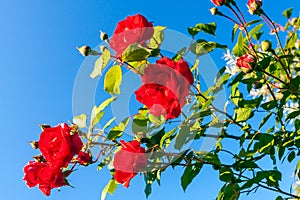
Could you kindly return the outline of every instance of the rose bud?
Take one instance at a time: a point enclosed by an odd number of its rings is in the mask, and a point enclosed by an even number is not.
[[[78,155],[77,159],[80,164],[80,165],[87,166],[92,162],[92,156],[90,152],[87,153],[87,152],[80,151]]]
[[[84,46],[80,47],[76,47],[79,52],[84,56],[89,56],[91,52],[91,48],[88,46]]]
[[[253,67],[255,63],[255,61],[252,55],[248,54],[244,54],[244,55],[238,58],[236,62],[236,66],[240,68],[241,69],[246,72],[252,69],[253,69]]]
[[[224,4],[226,0],[212,0],[212,3],[216,6],[220,6],[224,5]]]
[[[271,51],[272,49],[272,45],[271,41],[267,40],[265,40],[261,42],[261,47],[263,51]]]
[[[36,141],[30,141],[29,143],[33,149],[38,149],[38,142]]]
[[[258,13],[258,12],[260,9],[262,5],[262,0],[248,0],[247,6],[249,10],[248,10],[251,15]]]
[[[100,38],[103,42],[104,41],[108,40],[108,35],[104,32],[100,31]]]
[[[212,15],[216,15],[218,12],[218,8],[214,7],[210,9],[210,11]]]

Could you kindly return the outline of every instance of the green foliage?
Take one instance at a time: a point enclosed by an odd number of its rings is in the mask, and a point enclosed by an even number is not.
[[[124,61],[131,62],[144,60],[150,56],[152,51],[138,44],[130,44],[125,50],[122,55],[122,60]]]
[[[102,70],[106,67],[110,59],[110,55],[111,55],[109,50],[106,48],[104,48],[104,50],[101,56],[96,60],[94,68],[91,74],[90,75],[91,78],[95,78],[101,75],[102,74]]]
[[[211,22],[213,23],[205,24],[201,23],[197,24],[193,27],[189,27],[188,30],[188,31],[191,36],[195,36],[196,35],[201,31],[206,32],[204,33],[210,34],[215,36],[215,33],[217,26],[215,22]]]
[[[203,39],[199,39],[194,43],[192,44],[190,48],[192,53],[193,53],[198,57],[207,54],[217,48],[226,49],[227,49],[227,47],[226,45],[222,45],[218,43],[214,42],[207,42],[207,41]]]
[[[119,94],[120,94],[120,87],[122,80],[122,71],[120,66],[118,65],[114,65],[116,66],[111,67],[106,74],[104,80],[104,90],[112,95]]]

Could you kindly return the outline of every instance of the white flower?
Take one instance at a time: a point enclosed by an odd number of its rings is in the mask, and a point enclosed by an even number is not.
[[[222,58],[223,59],[226,61],[226,68],[225,72],[229,74],[234,75],[241,71],[236,65],[236,57],[233,55],[231,53],[229,49],[227,49],[227,51]]]

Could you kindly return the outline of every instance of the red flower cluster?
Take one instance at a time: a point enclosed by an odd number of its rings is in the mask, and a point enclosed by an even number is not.
[[[129,185],[131,179],[136,176],[137,173],[144,169],[147,165],[147,158],[145,154],[145,149],[139,145],[141,143],[135,140],[131,142],[126,142],[122,140],[120,141],[122,145],[120,152],[119,150],[116,154],[115,154],[113,163],[115,170],[114,179],[118,182],[122,184],[127,188]]]
[[[255,64],[255,60],[254,60],[253,56],[249,55],[250,54],[246,54],[242,56],[237,59],[236,66],[242,69],[251,70],[253,65]]]
[[[39,139],[38,146],[44,158],[39,161],[30,161],[24,168],[24,172],[25,174],[23,179],[30,188],[39,185],[39,188],[45,195],[50,196],[51,189],[63,186],[68,185],[66,178],[63,172],[62,173],[62,168],[67,167],[70,162],[73,158],[75,154],[79,154],[78,156],[82,155],[81,151],[83,144],[75,128],[70,127],[66,124],[61,124],[55,127],[45,128],[41,134]]]
[[[142,77],[143,85],[135,92],[137,100],[142,103],[148,107],[150,113],[156,116],[162,115],[167,119],[171,119],[176,118],[181,114],[181,109],[185,103],[187,94],[188,95],[190,87],[193,83],[193,76],[189,68],[188,63],[181,59],[177,62],[174,61],[167,57],[161,59],[156,61],[156,64],[151,64],[146,67],[144,71],[144,75]]]
[[[150,39],[153,35],[154,31],[152,22],[148,22],[148,21],[145,17],[139,14],[133,16],[129,16],[124,20],[119,22],[110,41],[110,47],[116,51],[116,55],[117,57],[121,56],[124,51],[128,46],[132,44],[137,43],[143,46],[145,46],[146,41]]]

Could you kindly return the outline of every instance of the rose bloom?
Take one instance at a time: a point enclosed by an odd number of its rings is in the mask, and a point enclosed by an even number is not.
[[[248,0],[247,6],[249,10],[249,13],[253,15],[254,14],[260,9],[263,3],[262,4],[262,0]]]
[[[225,2],[227,0],[212,0],[212,3],[216,6],[222,6]]]
[[[39,189],[47,196],[49,196],[51,192],[51,189],[56,188],[67,185],[63,174],[61,170],[57,168],[51,168],[47,163],[43,163],[31,161],[24,167],[24,176],[23,180],[26,182],[27,186],[31,188],[37,186],[35,185],[39,185]]]
[[[143,46],[146,46],[146,41],[150,39],[153,35],[154,31],[152,22],[148,22],[148,20],[143,16],[139,14],[137,14],[133,16],[129,16],[124,20],[119,22],[110,41],[110,45],[112,49],[116,51],[116,55],[117,57],[121,56],[124,51],[128,46],[132,44],[137,43]]]
[[[114,179],[118,182],[122,184],[127,188],[129,185],[131,179],[136,176],[137,173],[144,169],[147,165],[147,159],[145,153],[145,149],[139,145],[141,143],[135,140],[131,142],[125,142],[124,140],[120,140],[122,146],[120,150],[115,154],[114,158],[113,165],[115,169]]]
[[[244,54],[244,55],[238,58],[236,62],[236,66],[242,69],[243,68],[247,70],[251,70],[253,65],[255,62],[254,58],[252,58],[254,57],[248,54]]]
[[[66,124],[61,124],[55,127],[45,128],[43,132],[41,133],[39,141],[39,148],[44,157],[47,161],[51,167],[56,168],[66,167],[75,154],[79,153],[83,145],[83,144],[77,132],[71,134],[71,128]]]
[[[80,164],[86,166],[90,164],[92,160],[92,158],[91,154],[86,152],[80,151],[78,154],[78,155],[77,159]]]
[[[148,107],[150,113],[156,116],[162,115],[167,119],[171,119],[176,118],[181,114],[181,109],[185,104],[187,94],[188,95],[190,87],[194,82],[192,74],[187,63],[182,59],[176,62],[167,57],[161,59],[156,61],[156,64],[151,64],[146,67],[144,71],[144,75],[142,77],[143,84],[136,92],[135,90],[136,99]]]

